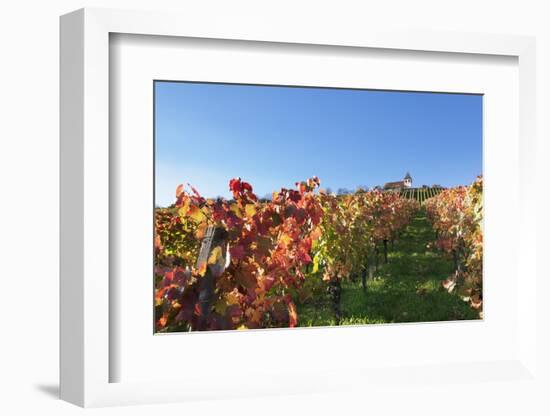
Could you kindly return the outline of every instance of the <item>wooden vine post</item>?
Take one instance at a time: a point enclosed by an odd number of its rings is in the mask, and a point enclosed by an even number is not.
[[[361,275],[361,280],[363,292],[366,292],[367,290],[367,270],[368,270],[370,266],[369,267],[370,262],[369,264],[365,266],[364,264]]]
[[[200,312],[198,326],[199,331],[206,330],[214,296],[216,279],[224,272],[226,263],[227,241],[228,234],[224,227],[219,227],[209,226],[202,241],[196,267],[199,271],[205,269],[205,272],[201,279],[199,287],[199,300]]]
[[[341,303],[341,281],[338,277],[333,279],[328,282],[328,290],[329,296],[332,302],[332,306],[335,318],[336,325],[340,325],[342,316]]]
[[[377,248],[368,254],[367,259],[367,264],[364,266],[362,276],[362,288],[365,293],[367,290],[367,280],[373,281],[375,272],[378,270],[378,263]]]

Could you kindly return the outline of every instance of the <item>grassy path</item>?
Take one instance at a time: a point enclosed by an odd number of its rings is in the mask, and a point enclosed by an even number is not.
[[[375,279],[367,282],[368,290],[364,293],[360,282],[342,284],[342,301],[343,319],[341,324],[351,324],[440,321],[447,320],[478,319],[477,313],[455,295],[451,295],[441,288],[441,281],[453,271],[452,262],[436,251],[427,249],[427,245],[433,238],[433,231],[425,216],[425,212],[420,211],[395,245],[394,250],[389,251],[388,264],[383,264],[383,259],[380,260],[380,267]],[[299,305],[300,326],[321,326],[334,324],[334,318],[328,298],[321,296],[317,304]]]

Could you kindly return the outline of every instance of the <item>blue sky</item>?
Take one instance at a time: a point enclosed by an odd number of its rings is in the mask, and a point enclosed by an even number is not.
[[[189,182],[206,197],[229,196],[228,183],[232,177],[239,177],[251,183],[258,196],[269,194],[281,187],[293,187],[295,182],[316,175],[321,179],[321,186],[336,191],[340,188],[354,189],[358,186],[372,187],[390,181],[401,180],[408,170],[413,178],[413,186],[439,184],[447,187],[470,183],[482,170],[482,96],[474,95],[313,88],[255,86],[220,84],[155,82],[155,123],[156,205],[163,206],[173,203],[176,185]]]

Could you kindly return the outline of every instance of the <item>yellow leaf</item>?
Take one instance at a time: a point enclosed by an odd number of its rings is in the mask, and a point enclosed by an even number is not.
[[[247,217],[251,217],[255,215],[256,213],[256,209],[254,205],[255,204],[248,204],[245,206],[245,210]]]
[[[188,214],[191,219],[197,223],[200,223],[207,219],[206,218],[206,217],[202,211],[198,207],[194,206],[193,205],[190,209]]]
[[[208,259],[208,264],[216,264],[218,261],[222,256],[222,250],[220,246],[217,246],[212,250]]]
[[[315,255],[313,261],[313,267],[312,271],[313,273],[317,273],[318,272],[319,264],[319,256]]]
[[[230,208],[230,209],[238,218],[242,218],[243,216],[241,209],[239,208],[237,204],[232,204]]]
[[[245,325],[243,324],[238,327],[237,326],[237,330],[246,330],[249,328]]]
[[[188,199],[186,199],[182,207],[180,209],[179,207],[178,213],[180,216],[181,217],[185,217],[187,214],[189,210],[190,200]]]
[[[292,238],[287,234],[282,234],[280,238],[280,241],[286,246],[287,246],[292,242]]]

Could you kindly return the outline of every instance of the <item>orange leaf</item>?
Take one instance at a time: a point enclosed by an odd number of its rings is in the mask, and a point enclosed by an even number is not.
[[[288,304],[289,320],[289,326],[292,327],[296,327],[298,323],[298,317],[295,305],[291,300]]]
[[[204,262],[199,266],[198,273],[200,276],[204,276],[206,273],[207,268],[207,264],[208,263]]]
[[[168,319],[168,314],[166,313],[162,315],[158,322],[160,327],[162,328],[166,326]]]
[[[176,191],[176,198],[179,198],[180,194],[182,193],[184,188],[183,184],[181,184],[177,186]]]
[[[195,235],[196,239],[201,240],[204,238],[206,231],[207,227],[208,229],[208,224],[206,223],[201,223],[197,228]]]

